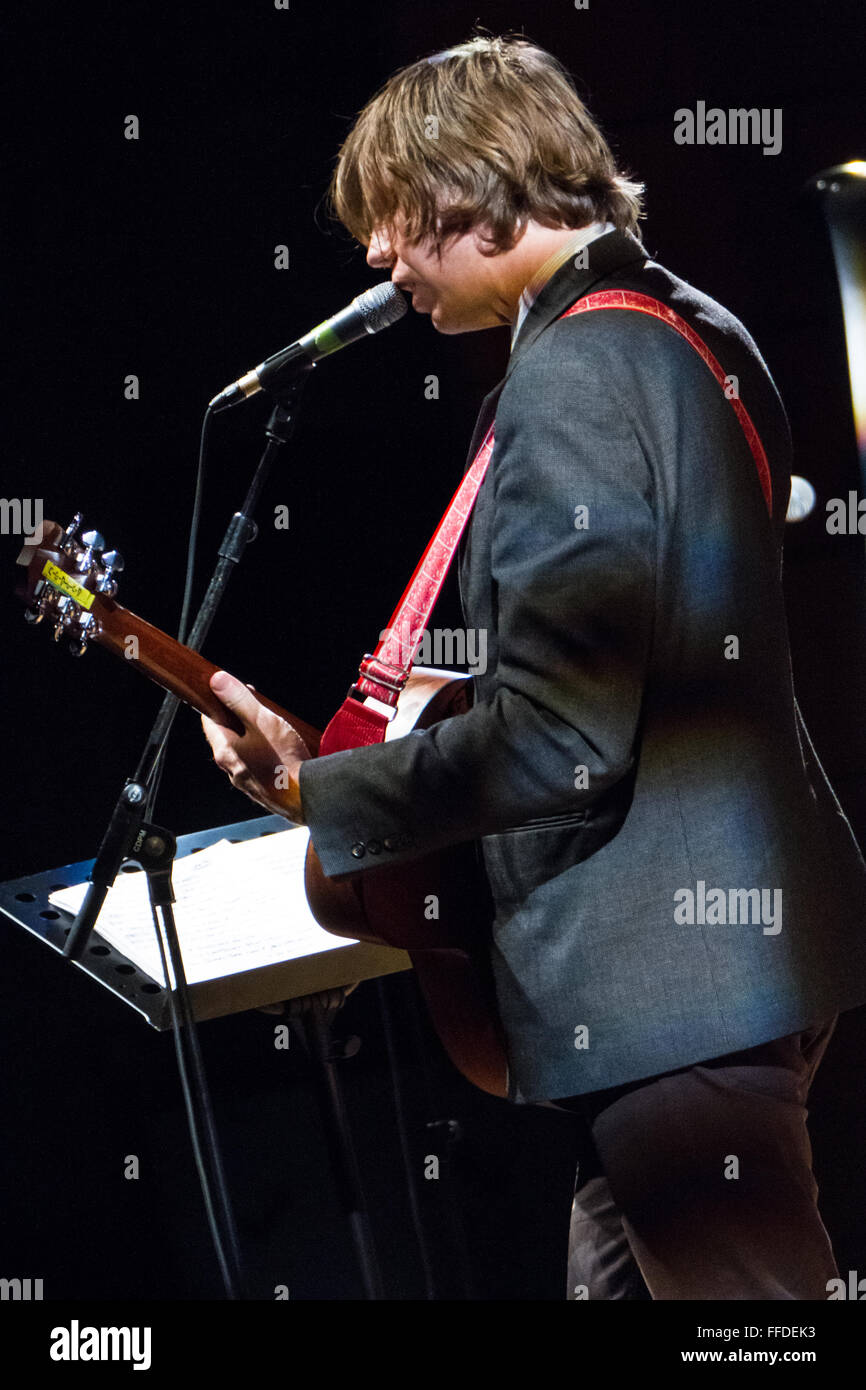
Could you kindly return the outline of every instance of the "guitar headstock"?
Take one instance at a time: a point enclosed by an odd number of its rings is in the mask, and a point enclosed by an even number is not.
[[[65,529],[57,523],[45,521],[34,535],[26,539],[17,563],[26,569],[16,588],[16,593],[26,605],[25,618],[33,624],[47,621],[53,626],[55,642],[68,637],[71,651],[76,655],[84,654],[89,639],[98,631],[100,600],[112,599],[117,591],[117,575],[123,570],[123,558],[115,551],[106,550],[104,538],[96,531],[80,532],[82,516],[78,512]]]

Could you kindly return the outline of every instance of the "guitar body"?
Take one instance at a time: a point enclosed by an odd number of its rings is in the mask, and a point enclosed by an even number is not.
[[[488,945],[493,906],[474,843],[461,844],[394,867],[382,865],[336,879],[325,876],[311,841],[306,864],[306,892],[311,909],[321,926],[335,934],[379,942],[408,951],[434,1027],[453,1064],[480,1089],[503,1098],[507,1093],[507,1068],[504,1041],[496,1007]],[[462,713],[469,707],[467,678],[416,667],[398,701],[398,714],[387,731],[386,740]]]
[[[394,866],[382,865],[336,879],[324,875],[311,841],[307,856],[305,883],[310,908],[322,927],[336,935],[384,943],[409,953],[435,1029],[454,1065],[477,1087],[499,1097],[507,1096],[507,1065],[503,1034],[496,1008],[488,946],[493,908],[474,842]],[[208,684],[217,667],[115,602],[116,580],[122,561],[113,566],[103,548],[77,540],[78,517],[66,530],[56,523],[45,521],[38,536],[27,539],[17,562],[27,569],[16,590],[32,622],[52,622],[56,641],[66,636],[78,654],[93,642],[110,650],[201,713],[239,733],[240,724],[211,692]],[[398,702],[397,715],[386,732],[386,740],[464,712],[468,705],[467,678],[420,668],[414,670]],[[321,735],[314,729],[256,691],[256,698],[294,727],[312,753],[317,753]]]

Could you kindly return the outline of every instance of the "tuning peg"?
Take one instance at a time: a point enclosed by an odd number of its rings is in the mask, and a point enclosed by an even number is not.
[[[96,621],[92,612],[84,615],[79,615],[76,622],[77,632],[70,636],[69,648],[72,654],[77,657],[83,655],[86,650],[90,638],[96,630]]]
[[[35,625],[41,622],[44,617],[42,610],[37,607],[25,609],[24,616],[25,621],[31,625]]]
[[[97,531],[89,531],[82,534],[81,539],[86,548],[77,558],[76,567],[79,572],[84,573],[91,569],[95,562],[96,556],[103,551],[105,544],[104,537]]]
[[[121,573],[124,568],[124,561],[122,555],[118,552],[114,550],[102,553],[102,564],[104,568],[104,572],[97,581],[97,589],[112,598],[117,591],[117,582],[115,576]]]
[[[80,512],[76,512],[72,520],[65,529],[60,544],[60,550],[67,554],[71,549],[77,531],[83,520],[83,516]]]
[[[56,619],[53,631],[53,638],[55,642],[59,642],[68,629],[70,618],[70,599],[65,596],[59,599],[53,607],[52,616]]]

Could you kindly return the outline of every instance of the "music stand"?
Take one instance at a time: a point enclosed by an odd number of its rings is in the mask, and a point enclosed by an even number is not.
[[[339,1078],[333,1065],[341,1056],[331,1048],[330,1023],[350,988],[361,981],[411,969],[410,957],[401,950],[365,942],[352,942],[334,937],[336,945],[328,950],[189,985],[190,1003],[197,1021],[288,1002],[286,1017],[302,1037],[314,1066],[316,1088],[340,1199],[350,1227],[367,1299],[381,1298],[381,1286],[354,1145]],[[86,882],[94,860],[89,860],[0,883],[0,913],[61,955],[74,917],[48,901],[50,892]],[[153,979],[94,930],[81,959],[71,962],[142,1016],[153,1027],[162,1032],[171,1027],[167,986]],[[287,829],[286,819],[274,814],[180,836],[177,843],[177,859],[226,839],[236,843]]]

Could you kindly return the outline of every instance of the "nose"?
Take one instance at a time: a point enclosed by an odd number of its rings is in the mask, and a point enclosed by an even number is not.
[[[383,269],[389,268],[395,259],[393,251],[384,228],[376,228],[371,235],[371,239],[366,258],[367,262],[372,268]]]

